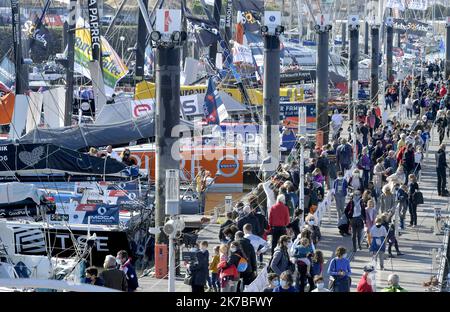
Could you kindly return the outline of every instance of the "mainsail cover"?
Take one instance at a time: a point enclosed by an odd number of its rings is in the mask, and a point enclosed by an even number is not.
[[[0,154],[3,160],[0,164],[0,177],[6,181],[10,177],[20,178],[22,176],[51,175],[63,174],[80,175],[122,175],[126,176],[125,171],[127,167],[122,163],[110,158],[105,159],[78,152],[51,144],[8,144],[4,145],[0,145]]]
[[[155,136],[155,126],[153,116],[150,114],[137,119],[131,119],[111,124],[82,124],[74,126],[49,129],[36,128],[28,133],[19,140],[20,143],[28,144],[37,143],[48,143],[75,150],[84,149],[90,147],[99,147],[109,145],[117,146],[120,145],[128,145],[129,142],[141,139],[150,138]],[[180,120],[180,124],[192,128],[192,124],[186,121]]]

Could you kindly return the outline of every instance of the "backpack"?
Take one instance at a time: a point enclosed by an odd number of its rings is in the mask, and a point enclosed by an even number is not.
[[[239,263],[238,261],[237,271],[241,273],[246,271],[248,267],[248,261],[243,257],[239,256],[240,258]]]

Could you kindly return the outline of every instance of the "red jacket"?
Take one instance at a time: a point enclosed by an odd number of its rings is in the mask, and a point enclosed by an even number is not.
[[[373,292],[373,288],[372,287],[367,281],[367,276],[365,275],[363,275],[357,286],[357,292]]]
[[[271,227],[287,226],[290,222],[289,209],[286,205],[279,202],[278,202],[270,208],[269,221],[270,228]]]
[[[446,95],[447,91],[445,87],[443,86],[442,86],[439,92],[440,96],[443,97]]]

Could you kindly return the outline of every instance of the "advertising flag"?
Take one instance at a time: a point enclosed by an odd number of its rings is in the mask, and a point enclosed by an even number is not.
[[[208,82],[208,86],[203,105],[205,119],[208,124],[218,124],[222,121],[228,117],[228,115],[224,105],[217,91],[214,83],[211,77]]]
[[[105,87],[105,92],[107,96],[111,96],[114,92],[117,81],[127,74],[128,69],[119,56],[103,36],[101,38],[101,45],[103,57],[102,58],[102,68]],[[82,18],[78,22],[75,37],[75,71],[90,79],[89,62],[92,62],[92,54],[90,32],[88,27],[83,23]]]

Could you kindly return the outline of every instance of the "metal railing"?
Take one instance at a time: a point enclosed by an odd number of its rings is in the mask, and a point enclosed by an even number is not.
[[[448,279],[449,269],[450,264],[448,258],[450,255],[449,243],[450,235],[450,220],[446,220],[444,228],[444,232],[443,243],[441,251],[440,260],[437,278],[438,278],[438,287],[440,292],[445,292],[450,285],[450,280]]]

